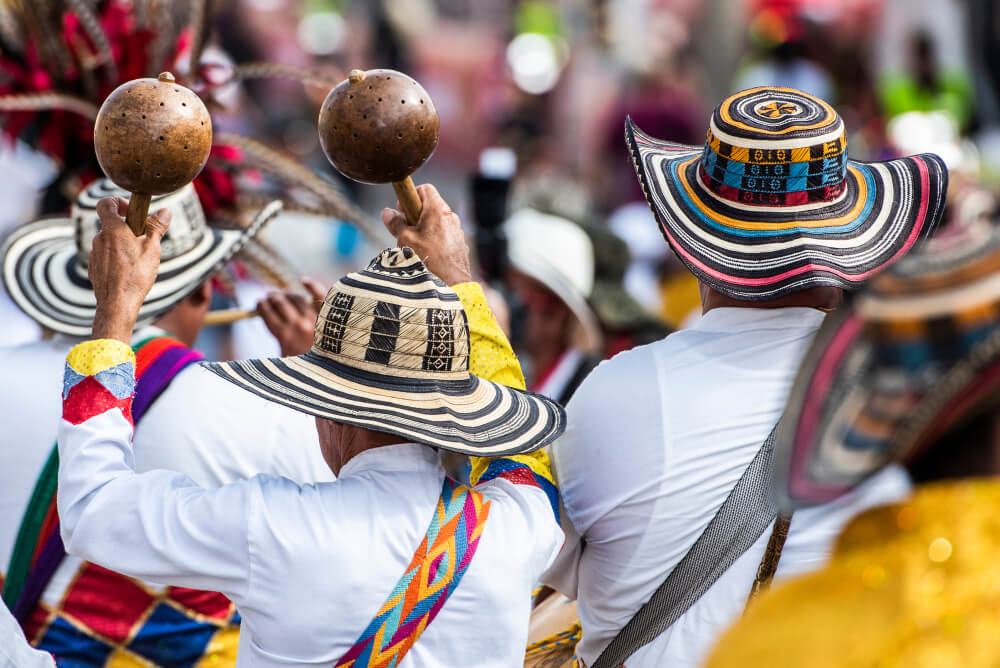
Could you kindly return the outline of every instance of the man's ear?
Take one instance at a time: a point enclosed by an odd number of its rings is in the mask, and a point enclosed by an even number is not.
[[[203,283],[185,298],[191,305],[200,307],[211,301],[212,293],[211,280],[207,280]]]

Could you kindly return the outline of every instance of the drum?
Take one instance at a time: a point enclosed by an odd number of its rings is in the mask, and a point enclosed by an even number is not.
[[[576,643],[580,640],[580,626],[576,603],[555,591],[532,610],[524,667],[529,668],[573,668]]]

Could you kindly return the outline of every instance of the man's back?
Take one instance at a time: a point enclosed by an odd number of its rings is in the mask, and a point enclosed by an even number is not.
[[[334,477],[320,455],[313,419],[245,393],[195,365],[182,370],[154,402],[135,431],[135,464],[139,471],[163,468],[185,473],[201,485],[214,487],[264,472],[287,476],[303,483],[330,481]],[[160,656],[152,642],[148,648],[137,641],[150,622],[160,622],[160,630],[174,622],[186,634],[185,650],[195,655],[233,620],[232,606],[220,597],[167,588],[151,583],[132,583],[68,555],[53,575],[27,625],[29,641],[56,652],[73,648],[85,665],[101,665],[116,647],[129,647],[129,651],[156,663]],[[67,354],[77,340],[59,335],[55,339],[0,349],[0,423],[5,428],[2,443],[5,465],[0,471],[0,572],[5,572],[10,562],[16,535],[33,489],[55,443],[62,407],[62,378]],[[164,332],[150,327],[137,334],[136,340]],[[168,607],[185,613],[164,623],[156,615],[170,617]]]
[[[692,329],[680,331],[656,343],[622,354],[596,368],[568,406],[569,428],[552,451],[567,514],[585,541],[577,574],[558,568],[548,578],[562,590],[576,590],[584,636],[577,652],[589,665],[681,559],[717,511],[778,420],[800,360],[824,314],[805,308],[766,309],[720,308],[708,312]],[[720,632],[741,612],[767,541],[769,530],[667,632],[634,654],[628,666],[698,665]],[[904,474],[894,469],[837,504],[796,513],[778,571],[779,577],[820,566],[843,523],[862,508],[904,495],[909,487]]]

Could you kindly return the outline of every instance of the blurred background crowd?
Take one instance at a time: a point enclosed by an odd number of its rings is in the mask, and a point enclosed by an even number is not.
[[[659,338],[699,317],[697,284],[667,248],[643,199],[622,138],[626,114],[651,136],[688,144],[702,144],[711,108],[731,92],[761,84],[799,88],[832,102],[849,126],[849,156],[859,161],[929,151],[942,155],[951,172],[947,226],[963,226],[995,215],[1000,162],[1000,5],[997,0],[218,0],[208,19],[213,26],[203,62],[225,69],[264,60],[322,74],[313,84],[279,77],[241,79],[213,91],[215,130],[255,137],[311,169],[357,204],[369,219],[367,228],[304,211],[286,213],[264,235],[294,271],[327,283],[362,264],[391,239],[380,229],[379,210],[396,202],[390,187],[360,185],[343,178],[325,161],[315,134],[318,109],[330,86],[353,68],[389,67],[409,73],[428,89],[442,120],[438,150],[414,179],[435,184],[467,226],[482,275],[506,298],[499,303],[535,389],[564,400],[594,363],[622,349]],[[0,185],[6,206],[0,213],[0,235],[42,213],[64,213],[72,194],[51,192],[63,166],[19,141],[4,140]],[[241,357],[278,352],[260,322],[248,321],[231,327],[205,329],[200,346],[215,357]],[[251,307],[269,288],[236,268],[216,298],[219,308],[234,300]],[[0,344],[37,339],[38,328],[0,296]]]

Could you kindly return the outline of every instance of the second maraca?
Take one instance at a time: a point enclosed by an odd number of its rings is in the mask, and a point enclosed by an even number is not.
[[[416,225],[423,207],[410,177],[433,153],[439,138],[439,117],[426,90],[410,77],[394,70],[378,69],[368,71],[353,70],[348,78],[329,93],[321,109],[318,126],[320,142],[326,156],[336,169],[349,178],[364,183],[392,183],[403,211],[411,225]]]
[[[130,81],[116,88],[102,104],[96,120],[94,141],[97,158],[104,172],[115,184],[131,193],[126,221],[137,237],[145,233],[145,223],[152,196],[173,192],[191,182],[199,173],[207,161],[212,142],[211,118],[202,100],[191,90],[176,83],[172,74],[164,71],[157,79],[145,78]]]

